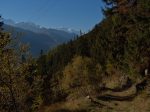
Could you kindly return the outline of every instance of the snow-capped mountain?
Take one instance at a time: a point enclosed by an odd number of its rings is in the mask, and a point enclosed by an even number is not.
[[[12,32],[13,35],[17,35],[17,32],[21,32],[23,34],[21,38],[21,41],[25,43],[29,43],[31,47],[31,52],[35,55],[39,54],[41,49],[45,51],[47,51],[53,47],[54,47],[60,44],[68,41],[76,37],[77,34],[71,30],[60,29],[46,28],[40,26],[30,22],[23,22],[17,23],[12,20],[5,19],[4,22],[4,29],[9,32]],[[13,32],[12,30],[13,28]]]

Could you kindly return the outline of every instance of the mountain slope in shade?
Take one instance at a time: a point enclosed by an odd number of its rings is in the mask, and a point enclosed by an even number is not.
[[[60,44],[68,41],[72,39],[77,35],[73,33],[70,33],[63,31],[53,29],[39,28],[41,27],[37,28],[31,28],[31,26],[29,30],[28,29],[29,27],[23,27],[25,28],[18,27],[14,25],[13,21],[11,21],[8,23],[12,25],[8,25],[6,24],[4,25],[4,29],[9,32],[12,32],[13,35],[16,36],[18,32],[21,33],[22,33],[21,40],[21,42],[25,43],[29,43],[31,49],[30,49],[33,55],[39,55],[39,54],[42,49],[45,53],[46,52],[50,49]],[[34,31],[32,30],[30,29],[34,29]]]

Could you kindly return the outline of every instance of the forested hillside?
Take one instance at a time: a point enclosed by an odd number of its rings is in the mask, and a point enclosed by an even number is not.
[[[98,23],[93,30],[86,34],[82,34],[74,40],[59,46],[49,51],[48,54],[41,54],[38,59],[31,59],[24,54],[20,54],[22,63],[19,68],[23,65],[24,71],[22,76],[24,76],[22,81],[29,86],[23,85],[24,89],[18,90],[22,92],[25,91],[24,94],[19,94],[15,91],[18,85],[14,85],[13,91],[9,86],[7,88],[7,83],[2,80],[0,83],[1,84],[0,89],[9,91],[12,93],[20,95],[19,99],[13,96],[7,97],[10,101],[4,102],[6,97],[0,97],[3,101],[1,105],[2,112],[13,111],[18,112],[22,111],[29,112],[35,111],[44,112],[122,112],[149,112],[150,98],[150,12],[150,0],[104,0],[106,7],[103,11],[105,16],[102,22]],[[0,79],[4,79],[2,74],[6,72],[5,69],[1,69]],[[3,41],[0,41],[2,49],[6,49],[3,45]],[[5,92],[2,91],[1,95],[5,96]],[[19,72],[13,72],[13,74],[17,74]],[[6,62],[3,60],[2,65]],[[8,79],[11,83],[10,77]],[[13,63],[17,62],[11,61]],[[20,83],[15,81],[16,83]]]
[[[75,97],[75,99],[82,96],[82,92],[84,94],[83,96],[95,94],[98,94],[99,89],[103,86],[112,89],[123,88],[129,80],[132,83],[136,83],[140,80],[143,80],[145,73],[143,72],[147,69],[150,70],[150,14],[149,16],[150,7],[149,6],[150,2],[146,0],[129,0],[131,1],[123,0],[106,0],[107,7],[108,8],[104,9],[105,19],[100,23],[96,25],[94,29],[90,32],[78,38],[74,41],[70,41],[69,43],[59,46],[51,51],[46,55],[41,56],[38,61],[38,67],[40,71],[40,74],[44,76],[44,85],[45,89],[42,91],[45,98],[44,102],[48,103],[52,103],[70,97]],[[88,92],[84,91],[88,90]],[[79,95],[76,94],[79,93]]]

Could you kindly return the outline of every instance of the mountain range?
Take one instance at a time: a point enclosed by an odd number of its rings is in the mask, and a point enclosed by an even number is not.
[[[42,27],[31,22],[21,22],[17,23],[10,19],[4,19],[4,29],[7,31],[12,33],[14,38],[15,37],[19,35],[17,34],[20,33],[21,35],[20,41],[24,43],[28,43],[30,46],[30,50],[33,55],[38,55],[42,49],[45,53],[46,52],[50,49],[58,45],[66,42],[70,40],[75,38],[79,33],[80,32],[69,28],[48,28]],[[20,34],[19,36],[20,37]]]

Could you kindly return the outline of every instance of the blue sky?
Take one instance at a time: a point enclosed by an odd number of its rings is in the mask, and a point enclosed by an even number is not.
[[[101,19],[102,21],[103,16],[101,10],[102,6],[103,8],[103,2],[102,4],[101,0],[0,0],[0,14],[1,14],[3,18],[10,19],[12,19],[17,22],[33,22],[42,26],[48,27],[52,27],[56,28],[61,27],[71,28],[79,30],[87,31],[91,29],[95,24],[100,22]]]

